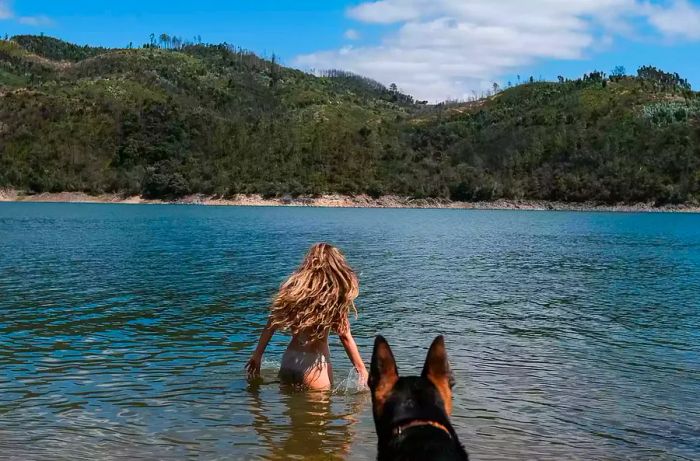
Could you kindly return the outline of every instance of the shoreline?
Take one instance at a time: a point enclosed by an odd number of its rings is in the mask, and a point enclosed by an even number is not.
[[[148,199],[141,196],[124,196],[117,194],[109,194],[91,195],[79,192],[71,192],[28,194],[13,190],[0,190],[0,202],[51,203],[139,204],[166,204],[220,206],[300,207],[343,208],[381,208],[507,210],[552,211],[593,211],[616,212],[651,212],[700,213],[700,205],[689,204],[656,206],[652,203],[604,205],[588,202],[579,203],[539,200],[514,200],[502,199],[485,202],[456,202],[445,199],[416,199],[392,195],[375,198],[365,195],[351,195],[332,194],[315,197],[300,197],[264,198],[258,194],[240,194],[230,198],[222,198],[201,194],[190,195],[174,200]]]

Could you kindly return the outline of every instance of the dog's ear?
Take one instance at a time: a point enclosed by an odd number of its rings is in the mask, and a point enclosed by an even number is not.
[[[381,414],[385,402],[394,386],[398,380],[398,372],[395,360],[389,344],[381,335],[376,337],[372,356],[368,384],[371,390],[374,409],[377,415]]]
[[[446,413],[450,416],[452,409],[452,394],[451,389],[453,382],[449,365],[443,336],[439,335],[433,342],[428,352],[423,370],[421,376],[427,379],[433,383],[437,389],[444,403]]]

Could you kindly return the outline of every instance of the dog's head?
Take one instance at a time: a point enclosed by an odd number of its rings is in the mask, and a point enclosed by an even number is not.
[[[397,366],[389,344],[381,335],[375,339],[368,384],[371,390],[374,419],[379,439],[390,437],[393,431],[414,421],[433,422],[453,432],[448,419],[452,409],[452,379],[443,337],[439,336],[434,340],[428,352],[422,372],[420,377],[399,377]]]

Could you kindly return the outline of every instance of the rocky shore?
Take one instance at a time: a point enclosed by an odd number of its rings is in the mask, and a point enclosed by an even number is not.
[[[71,192],[28,194],[13,190],[0,190],[0,202],[45,202],[90,203],[155,204],[178,204],[224,206],[292,206],[358,208],[429,208],[452,209],[506,210],[598,211],[619,212],[681,212],[700,213],[700,204],[690,204],[656,206],[652,203],[622,204],[609,205],[588,202],[582,203],[534,200],[500,200],[484,202],[456,202],[444,199],[416,199],[391,195],[375,198],[365,195],[326,195],[315,197],[298,197],[264,198],[258,194],[242,195],[226,198],[198,194],[186,196],[172,201],[156,199],[148,199],[141,196],[124,196],[116,194],[91,195],[78,192]]]

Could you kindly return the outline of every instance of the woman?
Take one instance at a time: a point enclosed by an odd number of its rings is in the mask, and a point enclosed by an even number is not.
[[[282,285],[274,300],[267,324],[263,330],[257,348],[246,365],[249,376],[258,376],[263,354],[275,330],[288,330],[293,336],[283,356],[279,375],[283,382],[301,385],[309,389],[330,389],[332,384],[332,368],[328,343],[329,332],[337,333],[347,354],[359,375],[362,383],[366,383],[367,372],[350,330],[348,315],[351,310],[358,314],[353,303],[359,292],[358,279],[338,249],[326,243],[312,245],[301,265]]]

